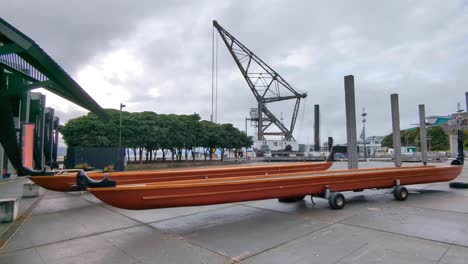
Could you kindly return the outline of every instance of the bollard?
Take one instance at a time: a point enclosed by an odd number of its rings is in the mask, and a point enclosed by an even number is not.
[[[28,182],[23,184],[23,197],[26,198],[38,197],[39,195],[39,186],[36,184],[32,182]]]
[[[10,222],[15,221],[18,215],[18,200],[15,198],[2,198],[4,199],[0,199],[0,223],[3,222]]]

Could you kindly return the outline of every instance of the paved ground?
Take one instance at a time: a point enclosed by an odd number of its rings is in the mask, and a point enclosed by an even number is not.
[[[468,255],[468,190],[451,190],[446,183],[412,186],[409,200],[402,202],[396,202],[389,190],[367,191],[359,193],[345,193],[349,203],[342,211],[329,210],[327,201],[317,199],[314,206],[309,199],[293,204],[284,204],[271,200],[209,206],[138,211],[121,210],[103,204],[89,194],[44,192],[31,215],[19,229],[6,246],[0,250],[0,263],[185,263],[390,263],[467,263]],[[7,183],[0,184],[0,194],[8,187],[10,193],[21,185],[12,182],[10,187]],[[391,166],[390,163],[368,163],[363,166]],[[459,180],[468,181],[468,170],[465,169]],[[344,167],[344,163],[337,163],[333,168]],[[34,200],[22,202],[24,207]]]

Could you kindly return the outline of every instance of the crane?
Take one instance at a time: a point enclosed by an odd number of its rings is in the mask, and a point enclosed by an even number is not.
[[[216,20],[213,20],[213,25],[218,32],[255,97],[258,104],[257,117],[250,119],[258,124],[257,130],[258,140],[265,140],[265,136],[281,136],[282,140],[287,141],[295,141],[293,133],[300,105],[300,100],[307,97],[307,93],[299,93],[284,79],[278,73],[221,26]],[[269,110],[268,105],[269,104],[287,100],[295,100],[290,126],[288,127]],[[273,125],[278,128],[279,132],[265,131]]]

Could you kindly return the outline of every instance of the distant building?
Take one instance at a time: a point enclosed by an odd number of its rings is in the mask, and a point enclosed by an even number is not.
[[[445,124],[449,122],[450,119],[451,121],[451,116],[438,116],[434,115],[432,116],[427,116],[426,119],[426,125],[432,126],[433,125],[440,125]]]
[[[382,142],[384,138],[384,136],[370,136],[365,138],[366,145],[365,143],[368,155],[369,156],[373,156],[377,152],[384,152],[386,148],[382,147]],[[363,155],[364,147],[364,142],[362,139],[358,141],[358,146],[359,150],[361,153],[361,155]]]
[[[458,150],[457,149],[458,144],[457,143],[457,133],[458,129],[464,130],[468,129],[468,112],[464,112],[460,111],[446,116],[440,115],[426,116],[426,127],[436,126],[440,126],[449,136],[450,146],[450,153],[456,155]]]
[[[295,141],[274,140],[260,140],[262,141],[255,140],[254,143],[254,149],[258,151],[264,152],[285,150],[286,146],[290,145],[293,152],[294,151],[299,151],[299,144]]]
[[[468,112],[459,112],[451,115],[451,120],[448,122],[447,131],[449,135],[450,148],[450,152],[454,155],[458,154],[458,150],[457,133],[459,129],[462,130],[468,130]]]

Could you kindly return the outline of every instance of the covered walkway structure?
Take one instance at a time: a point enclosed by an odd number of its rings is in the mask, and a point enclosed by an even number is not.
[[[31,39],[4,20],[0,18],[0,142],[0,164],[10,162],[19,175],[28,175],[40,172],[23,167],[21,147],[22,123],[34,123],[35,127],[34,150],[35,165],[36,169],[42,169],[43,164],[35,159],[45,154],[48,162],[53,161],[54,155],[52,146],[57,143],[52,132],[57,126],[58,121],[54,116],[53,112],[44,108],[44,98],[37,94],[29,93],[31,89],[43,88],[93,112],[103,118],[108,118],[103,110],[54,60]],[[41,149],[41,144],[47,147]],[[6,165],[2,165],[2,171]],[[40,137],[41,133],[46,136]]]

